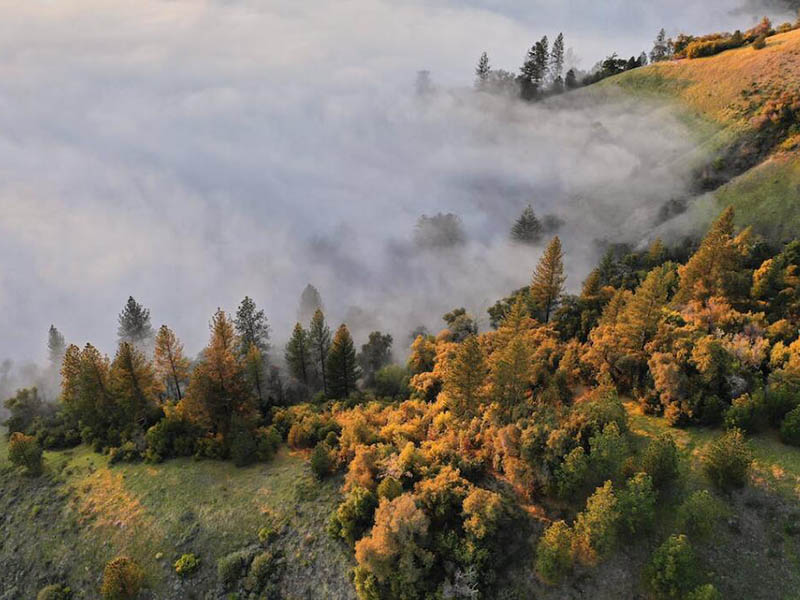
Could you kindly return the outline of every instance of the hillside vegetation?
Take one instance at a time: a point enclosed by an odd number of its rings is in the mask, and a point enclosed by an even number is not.
[[[760,232],[786,241],[800,232],[800,215],[796,209],[800,194],[800,129],[797,124],[800,113],[800,29],[767,37],[765,48],[757,50],[750,46],[729,50],[710,57],[659,62],[603,80],[592,93],[615,91],[652,98],[677,100],[689,117],[709,123],[711,128],[693,128],[713,157],[698,180],[714,191],[719,207],[732,206],[736,207],[739,225],[754,225]]]

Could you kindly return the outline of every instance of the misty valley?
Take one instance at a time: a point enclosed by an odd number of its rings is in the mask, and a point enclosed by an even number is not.
[[[0,151],[3,157],[0,199],[0,600],[308,600],[721,600],[800,600],[800,6],[795,0],[676,0],[669,5],[439,0],[427,3],[152,0],[133,3],[68,0],[1,8]]]

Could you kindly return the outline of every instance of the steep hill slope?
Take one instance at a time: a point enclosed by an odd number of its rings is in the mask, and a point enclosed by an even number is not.
[[[630,71],[600,82],[592,93],[621,93],[678,102],[689,119],[707,126],[693,127],[701,144],[712,157],[698,175],[698,191],[712,191],[717,210],[730,204],[735,207],[741,225],[752,224],[762,233],[775,239],[786,239],[800,234],[800,83],[800,29],[768,38],[766,47],[760,51],[748,46],[706,58],[665,62]]]

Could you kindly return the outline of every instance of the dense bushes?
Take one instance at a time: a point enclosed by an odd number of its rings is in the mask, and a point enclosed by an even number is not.
[[[673,437],[668,434],[663,434],[655,438],[651,439],[641,457],[641,469],[649,475],[655,488],[663,490],[676,480],[679,474],[679,460],[677,447]]]
[[[52,584],[41,589],[36,596],[36,600],[72,600],[73,594],[70,588],[57,584]]]
[[[800,446],[800,406],[791,411],[785,416],[780,428],[781,439],[786,443],[796,446]]]
[[[687,536],[683,535],[672,535],[654,552],[649,568],[649,584],[658,598],[671,599],[683,598],[696,584],[697,575],[695,554]]]
[[[706,490],[701,490],[693,493],[682,503],[678,510],[677,521],[682,530],[697,539],[703,539],[710,536],[716,523],[724,514],[724,506]]]
[[[550,584],[557,584],[571,571],[573,563],[573,532],[565,522],[561,520],[555,522],[547,528],[538,543],[536,554],[535,571],[542,580]]]
[[[42,449],[34,437],[18,432],[13,432],[9,438],[8,451],[8,457],[12,464],[24,468],[27,473],[34,476],[41,474],[43,468]]]
[[[133,600],[138,594],[142,586],[144,575],[140,567],[130,558],[122,556],[109,561],[104,570],[101,588],[101,594],[105,600]]]
[[[175,573],[182,577],[187,577],[196,571],[200,565],[200,559],[193,553],[188,553],[182,555],[174,564]]]
[[[240,550],[231,553],[221,558],[217,562],[217,572],[219,580],[226,586],[231,586],[246,574],[253,558],[253,552],[246,550]]]
[[[327,529],[331,536],[340,538],[352,546],[368,529],[372,524],[374,512],[378,505],[378,501],[374,493],[364,487],[356,487],[351,490],[332,516]]]
[[[702,458],[705,472],[713,484],[723,491],[729,491],[735,488],[743,487],[747,482],[752,460],[752,453],[748,444],[740,430],[735,429],[726,433],[718,439],[710,444]]]

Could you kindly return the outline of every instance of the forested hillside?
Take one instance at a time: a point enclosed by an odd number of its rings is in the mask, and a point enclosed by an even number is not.
[[[417,329],[401,340],[379,329],[356,341],[347,323],[329,323],[321,295],[312,284],[304,290],[289,341],[276,343],[266,311],[247,295],[231,313],[220,307],[210,317],[206,347],[192,358],[170,324],[153,324],[149,309],[130,296],[118,317],[117,351],[109,357],[90,342],[68,343],[55,325],[49,330],[47,375],[60,391],[52,401],[34,386],[20,389],[3,403],[8,415],[0,451],[0,600],[35,597],[39,600],[164,598],[420,600],[610,598],[798,600],[800,587],[800,254],[798,156],[800,104],[800,31],[790,24],[779,33],[766,21],[748,31],[668,41],[661,34],[651,55],[620,62],[613,55],[580,83],[575,72],[546,77],[536,69],[553,66],[546,38],[533,46],[517,78],[493,75],[485,53],[478,64],[475,93],[514,92],[525,102],[581,102],[620,93],[677,102],[704,138],[691,198],[681,199],[677,212],[701,221],[697,201],[715,212],[703,235],[654,240],[639,247],[607,240],[587,276],[579,283],[558,234],[558,219],[539,219],[530,206],[508,228],[508,243],[531,250],[530,278],[492,301],[485,315],[469,314],[469,298],[455,298],[438,331]],[[419,244],[445,248],[461,233],[452,214],[419,219]],[[556,57],[565,51],[559,35]]]

